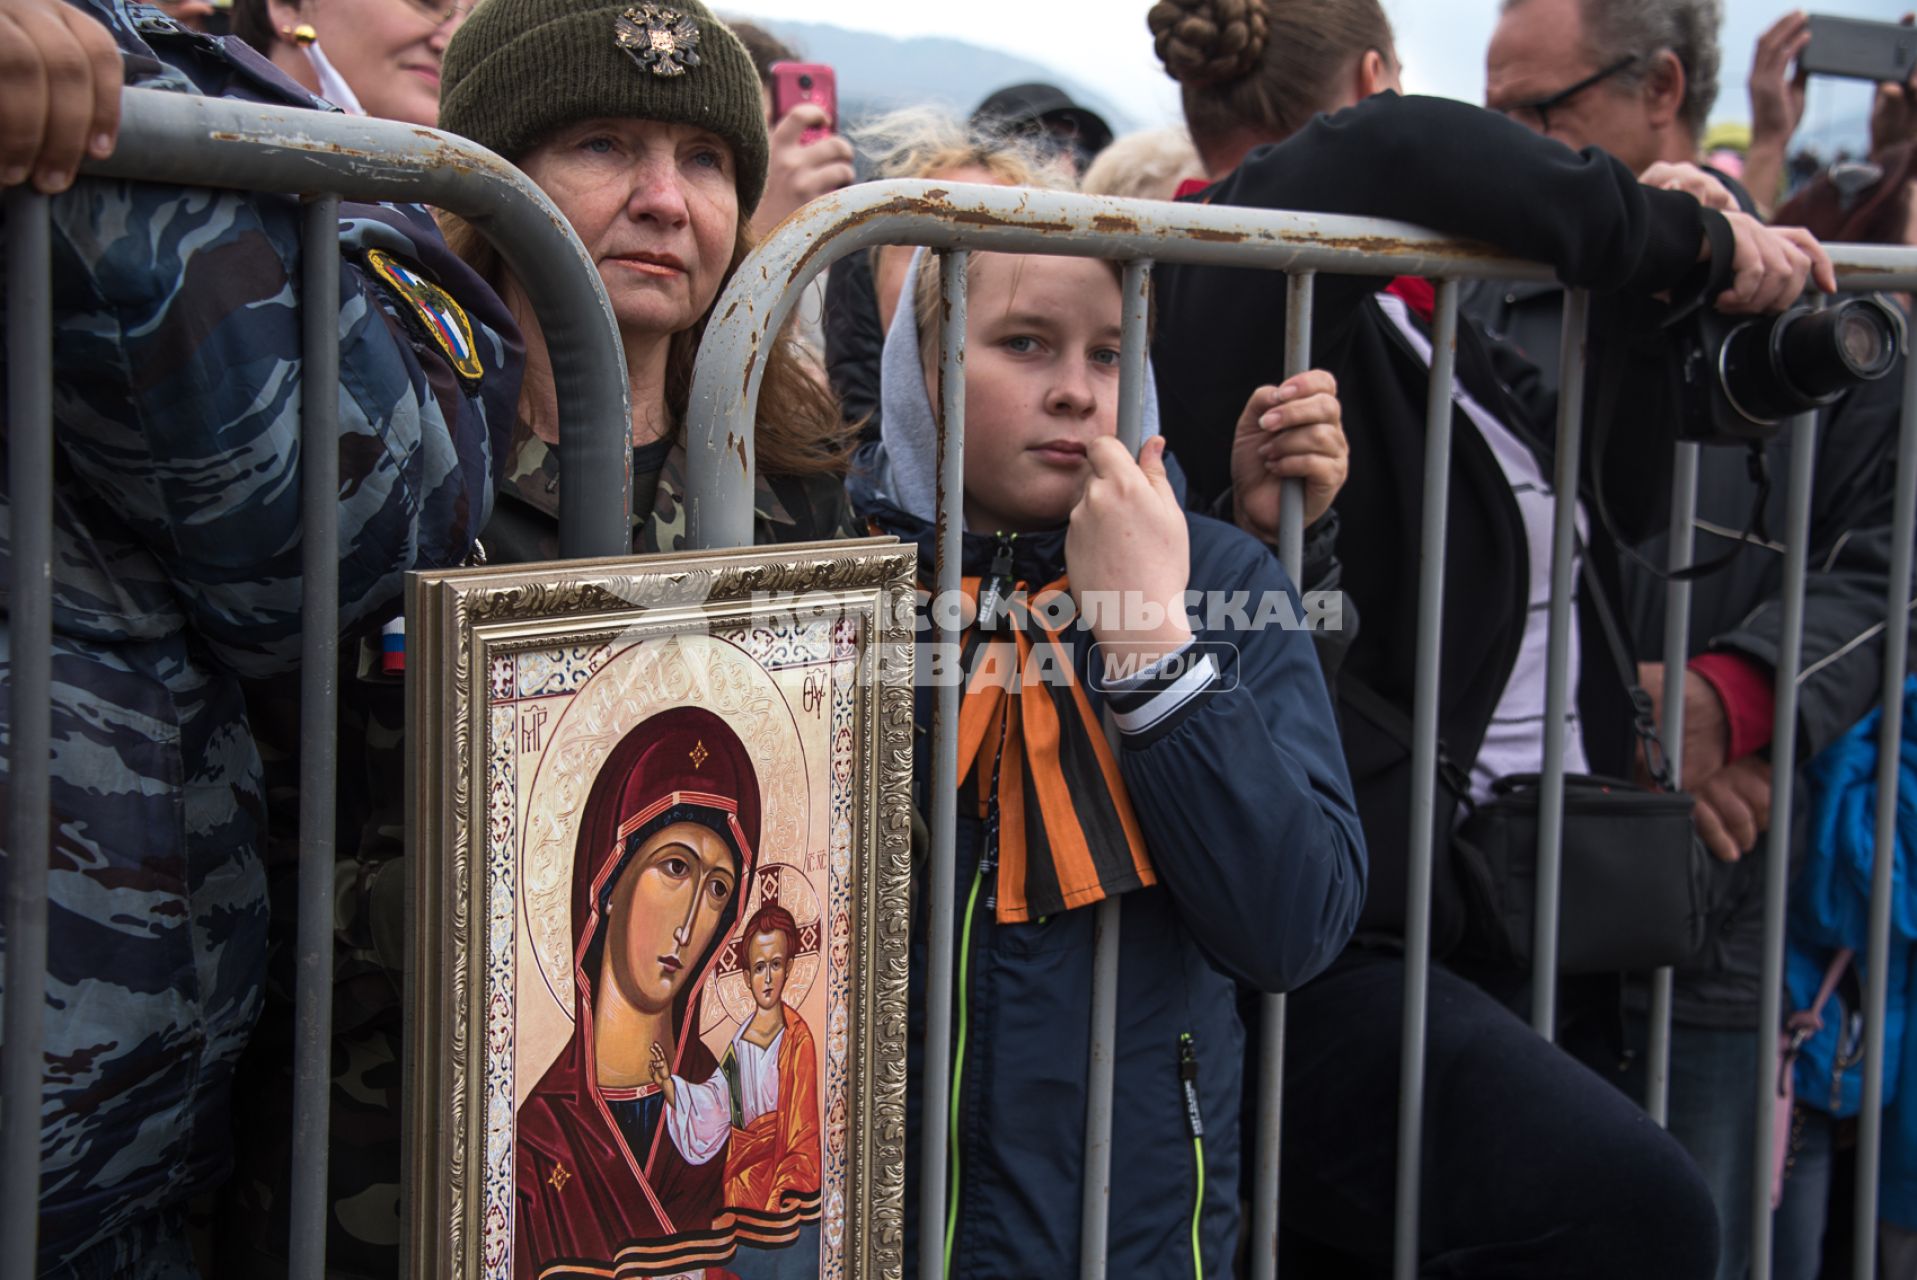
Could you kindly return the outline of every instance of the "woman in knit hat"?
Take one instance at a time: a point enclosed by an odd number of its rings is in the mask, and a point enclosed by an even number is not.
[[[634,550],[677,550],[683,541],[684,419],[699,340],[714,301],[751,246],[750,218],[765,189],[769,147],[757,74],[741,42],[702,3],[579,3],[575,0],[487,0],[449,45],[445,60],[440,125],[494,150],[521,167],[561,209],[599,268],[624,345],[632,402]],[[793,348],[783,342],[767,357],[755,441],[758,460],[756,542],[829,539],[843,530],[846,432],[831,394]],[[563,453],[549,354],[523,289],[472,227],[442,215],[449,244],[498,288],[525,332],[529,360],[517,427],[493,518],[481,537],[490,563],[511,563],[556,557],[558,494]]]

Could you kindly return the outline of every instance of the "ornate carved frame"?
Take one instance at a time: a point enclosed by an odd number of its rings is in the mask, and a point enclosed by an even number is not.
[[[868,620],[866,660],[860,668],[855,758],[864,772],[851,859],[855,952],[848,1082],[845,1260],[849,1280],[897,1280],[902,1267],[912,749],[912,682],[915,552],[887,538],[409,575],[407,739],[417,745],[408,792],[408,834],[412,858],[405,1074],[406,1164],[404,1212],[411,1276],[480,1280],[483,1229],[478,1214],[487,1113],[483,1100],[485,1011],[479,959],[484,934],[486,801],[472,781],[483,775],[489,729],[485,716],[489,650],[501,645],[592,643],[644,619],[649,631],[677,619],[702,632],[761,597],[802,597]]]

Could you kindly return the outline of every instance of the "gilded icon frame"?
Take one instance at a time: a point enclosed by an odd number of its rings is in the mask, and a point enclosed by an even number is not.
[[[822,1143],[818,1217],[823,1279],[890,1280],[902,1269],[915,551],[890,538],[410,574],[407,591],[409,788],[410,920],[406,1048],[406,1244],[410,1275],[458,1280],[519,1280],[515,1233],[526,1210],[513,1167],[529,1097],[525,1066],[557,1035],[556,1008],[572,1028],[557,1056],[593,1047],[590,977],[568,965],[597,906],[580,907],[581,864],[551,851],[587,847],[599,776],[614,771],[604,741],[640,742],[651,719],[685,705],[706,708],[737,732],[765,818],[763,858],[733,861],[739,905],[699,962],[680,1044],[724,1036],[731,1008],[741,1035],[751,1014],[733,981],[751,899],[811,909],[808,993],[829,1012],[816,1032]],[[810,716],[827,718],[824,758]],[[679,1265],[631,1274],[700,1275]],[[787,959],[795,986],[807,961]],[[554,903],[572,928],[558,932]],[[655,1167],[632,1166],[642,1184]]]

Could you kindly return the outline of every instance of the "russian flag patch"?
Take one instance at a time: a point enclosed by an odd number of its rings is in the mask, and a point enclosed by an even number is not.
[[[419,329],[446,357],[460,377],[476,380],[483,376],[484,369],[478,353],[469,317],[447,292],[392,256],[380,250],[368,250],[364,256],[368,267],[407,305]]]

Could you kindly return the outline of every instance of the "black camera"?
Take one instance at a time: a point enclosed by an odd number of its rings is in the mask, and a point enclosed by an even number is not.
[[[1682,438],[1707,443],[1752,443],[1770,439],[1784,419],[1830,404],[1850,389],[1888,375],[1905,348],[1906,324],[1900,308],[1878,295],[1845,299],[1818,310],[1804,305],[1771,317],[1726,316],[1707,308],[1696,313],[1685,351],[1682,374],[1687,403]]]

